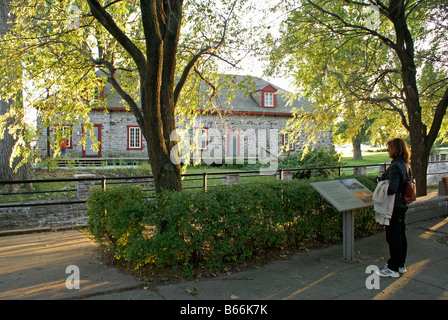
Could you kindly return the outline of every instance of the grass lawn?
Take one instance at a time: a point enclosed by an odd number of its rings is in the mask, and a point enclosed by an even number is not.
[[[221,173],[229,172],[246,171],[252,171],[249,169],[240,169],[233,167],[228,168],[224,167],[207,167],[189,166],[187,169],[186,174]],[[276,179],[276,175],[261,175],[257,172],[250,174],[240,174],[240,183],[258,182],[262,182],[271,181]],[[183,187],[189,187],[196,186],[194,187],[202,186],[203,176],[198,176],[190,177],[186,176],[188,177],[183,177]],[[207,175],[207,185],[210,186],[218,185],[222,185],[222,175]]]
[[[362,160],[353,160],[353,155],[344,154],[341,160],[344,164],[348,166],[353,165],[361,165],[378,164],[388,162],[392,160],[389,157],[387,152],[365,152],[362,154],[363,158]]]

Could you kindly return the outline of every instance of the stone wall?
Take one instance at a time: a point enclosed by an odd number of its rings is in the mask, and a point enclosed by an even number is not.
[[[132,113],[123,111],[108,111],[107,113],[103,111],[92,111],[89,115],[91,124],[101,124],[101,153],[102,157],[116,157],[120,156],[137,157],[147,157],[147,145],[145,139],[142,137],[142,150],[128,150],[128,126],[137,126],[137,123]],[[82,157],[82,146],[81,142],[82,136],[82,124],[72,124],[72,148],[67,148],[67,155],[73,158]],[[47,132],[41,128],[43,134],[38,138],[37,145],[39,154],[46,155],[47,145]],[[51,132],[50,139],[53,143],[54,139]],[[37,123],[40,127],[40,118]]]
[[[77,199],[70,199],[46,201],[32,201],[24,203],[0,203],[0,233],[13,230],[17,230],[43,228],[57,228],[78,226],[87,224],[88,220],[87,213],[87,206],[84,200],[88,197],[92,181],[87,180],[83,181],[77,181]],[[448,197],[442,184],[440,184],[439,195],[429,195],[425,197],[418,198],[416,202],[412,203],[409,207],[407,215],[407,222],[410,223],[426,219],[442,216],[448,214]],[[239,183],[240,174],[223,174],[222,184],[235,184]],[[277,173],[277,179],[292,180],[292,172],[283,170]],[[77,178],[92,178],[89,176],[83,176]]]
[[[89,115],[91,124],[101,124],[101,151],[102,157],[116,157],[120,156],[135,157],[147,157],[147,144],[144,138],[142,138],[143,147],[142,150],[128,150],[127,139],[128,126],[138,126],[133,113],[120,110],[109,110],[108,112],[102,111],[92,111]],[[269,115],[231,114],[226,115],[208,114],[202,114],[191,127],[198,128],[204,127],[216,129],[220,131],[222,135],[223,148],[225,144],[228,130],[235,130],[239,132],[244,132],[248,129],[263,129],[267,130],[274,129],[278,131],[276,142],[278,143],[277,148],[280,153],[283,141],[281,131],[286,128],[287,121],[292,118],[289,116]],[[81,157],[82,153],[82,147],[81,143],[82,133],[82,124],[72,124],[72,148],[67,149],[67,154],[71,157]],[[37,142],[38,152],[42,155],[46,155],[47,142],[47,135],[46,130],[41,129],[42,133]],[[333,148],[331,130],[320,137],[315,145]],[[299,137],[295,147],[297,152],[308,138],[304,135]],[[246,145],[241,145],[241,148],[247,150],[247,143],[243,141]],[[268,135],[267,146],[270,150],[269,141],[269,132]],[[193,138],[194,134],[191,132],[188,137]],[[38,118],[38,129],[40,126],[40,122]],[[49,140],[53,141],[52,136]]]
[[[429,196],[418,198],[416,202],[410,204],[408,210],[406,214],[406,223],[411,223],[428,219],[431,219],[436,217],[448,215],[448,196],[444,195],[439,195],[437,196]]]
[[[27,202],[25,206],[15,206],[20,203],[9,203],[10,207],[0,207],[0,231],[24,229],[47,228],[74,227],[74,226],[87,224],[87,216],[86,214],[87,206],[85,202],[79,203],[68,203],[70,199],[66,199],[65,200],[39,201]],[[71,200],[75,201],[76,199]]]
[[[23,229],[46,228],[53,228],[70,227],[87,224],[87,206],[86,201],[94,184],[94,180],[81,180],[94,178],[96,176],[89,174],[83,175],[75,175],[76,180],[76,198],[72,198],[56,200],[43,200],[22,202],[0,203],[0,231]]]
[[[438,184],[442,177],[448,177],[448,161],[444,160],[440,160],[440,158],[432,160],[430,157],[430,161],[441,161],[439,162],[435,162],[429,163],[427,173],[427,185],[434,185]],[[446,154],[445,156],[444,154],[445,158],[446,160]]]

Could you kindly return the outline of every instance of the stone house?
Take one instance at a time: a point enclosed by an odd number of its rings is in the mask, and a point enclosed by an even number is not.
[[[198,106],[193,120],[189,124],[190,130],[186,131],[189,139],[184,139],[189,154],[209,154],[214,149],[214,159],[224,158],[243,159],[260,157],[261,152],[264,158],[272,157],[285,152],[299,152],[306,137],[293,137],[292,133],[284,132],[288,120],[292,118],[293,108],[304,105],[311,106],[310,102],[303,98],[297,99],[290,104],[284,95],[285,91],[271,83],[257,77],[250,77],[251,87],[244,89],[237,87],[219,90],[213,100],[213,107],[209,108]],[[94,133],[100,146],[96,149],[92,147],[94,140],[87,135],[87,143],[84,148],[81,143],[81,137],[89,131],[81,124],[62,124],[64,132],[67,132],[67,156],[74,158],[103,157],[114,158],[118,157],[147,158],[147,149],[146,142],[132,112],[127,110],[120,97],[116,94],[112,94],[110,85],[106,84],[95,99],[104,99],[103,108],[93,109],[89,114]],[[52,140],[51,131],[40,128],[43,133],[39,138],[37,142],[39,153],[44,155],[48,153],[48,139]],[[331,132],[326,132],[316,145],[333,148]],[[244,81],[248,77],[236,76],[234,83]],[[180,124],[179,129],[185,128],[185,124]],[[185,155],[185,147],[181,154]],[[227,98],[230,93],[232,98]]]

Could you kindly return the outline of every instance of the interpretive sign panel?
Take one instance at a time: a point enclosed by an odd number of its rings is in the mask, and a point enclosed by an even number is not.
[[[318,182],[311,183],[311,186],[317,191],[339,211],[344,212],[367,207],[373,206],[373,201],[372,199],[373,193],[359,182],[357,179],[345,179],[343,180],[337,180]]]

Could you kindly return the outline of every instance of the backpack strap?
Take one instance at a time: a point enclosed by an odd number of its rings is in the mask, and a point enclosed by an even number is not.
[[[412,179],[413,177],[412,170],[411,166],[407,163],[405,163],[407,169],[406,171],[406,175],[408,179]]]

